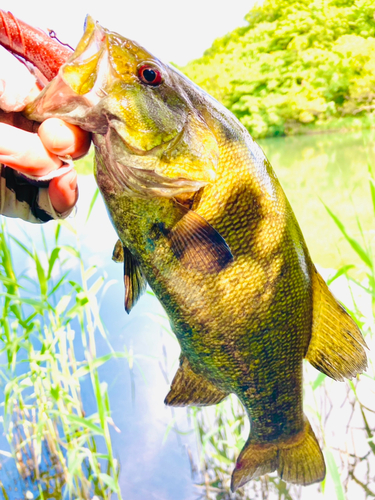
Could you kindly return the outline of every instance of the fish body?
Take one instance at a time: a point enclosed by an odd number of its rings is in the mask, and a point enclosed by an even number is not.
[[[181,348],[180,364],[165,403],[176,406],[217,404],[231,393],[236,394],[245,408],[251,423],[250,436],[239,457],[232,478],[233,491],[255,477],[275,470],[287,481],[299,484],[310,484],[323,479],[325,474],[324,460],[318,442],[303,412],[302,389],[302,362],[305,357],[321,371],[338,380],[354,376],[366,367],[365,343],[355,323],[333,297],[312,263],[297,221],[275,174],[260,148],[230,112],[176,70],[164,64],[136,43],[103,28],[89,18],[84,35],[75,52],[40,96],[26,111],[30,118],[39,121],[51,116],[58,116],[93,132],[96,155],[96,179],[120,239],[113,257],[124,261],[125,307],[129,312],[148,283],[164,307]]]
[[[186,357],[193,371],[205,377],[225,394],[236,393],[250,414],[253,435],[266,442],[281,436],[292,435],[303,428],[302,401],[302,360],[307,350],[311,334],[312,316],[312,273],[315,272],[292,212],[278,182],[259,147],[247,135],[239,124],[230,122],[228,130],[237,137],[228,142],[221,130],[216,131],[219,145],[218,180],[214,185],[204,188],[192,210],[208,222],[225,240],[233,257],[220,271],[205,270],[205,262],[196,264],[195,260],[200,258],[199,249],[194,253],[177,257],[170,244],[169,233],[181,219],[181,209],[176,203],[176,198],[142,198],[127,196],[119,184],[109,179],[105,165],[110,162],[106,157],[98,161],[97,181],[121,241],[135,258],[148,282],[165,309],[181,346],[182,356]],[[220,130],[225,125],[220,121]],[[198,399],[191,404],[200,404]]]

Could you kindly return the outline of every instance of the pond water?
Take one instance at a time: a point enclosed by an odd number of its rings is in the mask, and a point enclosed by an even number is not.
[[[122,266],[111,261],[111,254],[117,238],[106,213],[102,200],[98,198],[87,224],[85,220],[88,206],[96,187],[92,176],[80,177],[80,199],[76,221],[80,236],[82,254],[87,263],[97,265],[105,274],[109,285],[101,303],[101,315],[109,334],[109,341],[113,349],[120,352],[131,349],[137,362],[131,371],[125,359],[111,360],[100,369],[100,378],[108,383],[113,419],[121,433],[113,432],[113,444],[121,465],[120,485],[123,497],[135,500],[193,500],[200,496],[194,485],[189,456],[197,463],[196,439],[186,409],[172,410],[164,406],[163,401],[177,367],[179,350],[176,340],[165,331],[168,324],[158,300],[146,293],[128,316],[123,307]],[[325,210],[322,201],[341,217],[350,230],[357,235],[356,214],[367,231],[371,231],[370,200],[367,179],[367,160],[375,160],[372,147],[375,131],[354,134],[299,137],[262,141],[262,146],[275,169],[299,220],[315,262],[324,268],[336,269],[344,262],[358,262]],[[15,220],[7,220],[9,232],[22,239],[31,238],[37,247],[41,241],[41,228]],[[94,395],[88,390],[84,395],[85,412],[90,414],[96,411]],[[23,270],[27,264],[23,253],[14,251],[15,267]],[[47,241],[53,240],[54,222],[43,227]],[[98,337],[97,348],[100,355],[108,353],[108,344]],[[14,491],[14,477],[0,474],[0,479]],[[17,494],[9,494],[9,498],[25,498],[19,494],[26,490],[20,485]],[[68,232],[63,236],[67,242],[73,241]]]
[[[329,217],[324,205],[328,206],[334,214],[338,216],[352,235],[361,242],[360,231],[357,222],[357,216],[369,239],[374,240],[374,220],[369,186],[368,163],[375,173],[375,129],[341,134],[327,134],[268,139],[259,142],[271,163],[288,197],[304,235],[313,260],[317,264],[325,268],[338,269],[341,265],[350,263],[360,264],[358,257],[345,241],[333,220]]]

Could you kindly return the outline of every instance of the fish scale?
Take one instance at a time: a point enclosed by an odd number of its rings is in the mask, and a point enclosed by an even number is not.
[[[134,42],[103,28],[89,17],[86,31],[73,56],[61,67],[58,75],[26,110],[28,118],[39,121],[56,115],[93,133],[96,161],[95,176],[120,240],[115,246],[114,260],[124,260],[125,308],[129,313],[148,283],[164,307],[181,348],[180,364],[165,401],[170,406],[207,405],[219,403],[230,393],[235,393],[246,409],[250,422],[250,435],[236,462],[231,485],[233,491],[255,477],[275,471],[288,482],[305,485],[323,480],[325,473],[324,458],[311,426],[303,413],[302,383],[302,362],[305,357],[319,370],[337,380],[356,376],[366,368],[365,342],[356,324],[333,296],[313,265],[297,222],[278,180],[262,151],[234,116],[175,69],[163,63]]]

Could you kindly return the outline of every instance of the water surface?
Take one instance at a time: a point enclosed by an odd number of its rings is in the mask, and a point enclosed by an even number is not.
[[[375,169],[375,130],[365,130],[363,131],[341,134],[328,134],[269,139],[259,141],[278,177],[291,204],[302,230],[314,262],[323,267],[337,269],[344,264],[351,263],[360,264],[360,260],[346,242],[324,207],[324,203],[342,220],[350,233],[361,242],[361,236],[357,222],[358,218],[369,240],[374,240],[374,223],[368,178],[368,162]]]

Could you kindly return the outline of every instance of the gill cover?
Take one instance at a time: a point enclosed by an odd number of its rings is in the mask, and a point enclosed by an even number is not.
[[[94,141],[105,160],[105,166],[114,179],[135,195],[172,197],[183,192],[194,192],[206,184],[214,181],[219,155],[217,140],[202,116],[197,111],[185,89],[192,83],[172,68],[164,64],[136,43],[102,27],[88,15],[84,34],[71,58],[61,67],[57,76],[27,109],[26,113],[30,119],[41,121],[54,115],[104,137]],[[140,78],[140,71],[145,65],[161,75],[157,85],[150,85]]]

